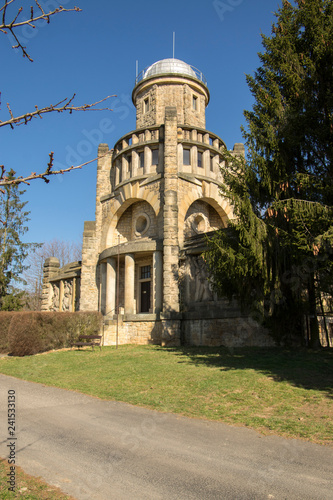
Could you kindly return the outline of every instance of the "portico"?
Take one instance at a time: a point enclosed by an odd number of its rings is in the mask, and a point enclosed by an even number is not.
[[[142,314],[154,314],[157,318],[162,310],[163,264],[162,241],[144,242],[124,243],[103,251],[99,258],[100,287],[99,310],[111,320],[117,313],[117,292],[118,294],[119,313],[127,317]]]

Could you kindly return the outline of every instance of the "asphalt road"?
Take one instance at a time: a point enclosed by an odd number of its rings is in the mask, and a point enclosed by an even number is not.
[[[147,500],[151,499],[250,500],[272,499],[281,500],[333,500],[333,448],[295,440],[289,440],[273,436],[263,436],[252,430],[208,421],[191,419],[170,414],[163,414],[121,403],[100,400],[96,398],[65,390],[53,388],[0,375],[0,457],[8,458],[10,449],[7,445],[15,442],[16,463],[28,473],[40,477],[80,500]],[[15,390],[17,423],[14,441],[8,434],[7,413],[8,391]]]

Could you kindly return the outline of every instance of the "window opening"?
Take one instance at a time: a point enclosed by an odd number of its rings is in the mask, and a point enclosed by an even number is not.
[[[149,227],[149,219],[147,215],[146,214],[142,214],[136,219],[135,224],[135,232],[136,236],[141,236],[146,232]]]
[[[153,149],[152,152],[152,165],[158,165],[159,156],[159,152],[158,149]]]
[[[198,102],[196,101],[198,100],[197,96],[193,95],[193,101],[192,99],[193,106],[193,110],[197,111]]]
[[[142,266],[141,268],[141,272],[140,274],[141,278],[139,279],[147,279],[151,278],[151,266],[149,265],[147,266]]]
[[[199,151],[198,153],[197,162],[198,167],[202,168],[203,164],[202,161],[203,163],[203,153]]]
[[[185,165],[189,165],[191,164],[190,159],[190,149],[183,149],[183,164]]]
[[[139,155],[139,160],[140,168],[144,168],[144,152],[140,152]]]
[[[213,171],[214,171],[214,157],[212,154],[210,157],[210,170]]]
[[[144,111],[146,114],[149,110],[149,98],[146,98],[144,101]]]
[[[132,156],[131,154],[127,156],[127,167],[128,167],[127,171],[130,172],[131,172],[132,166]]]

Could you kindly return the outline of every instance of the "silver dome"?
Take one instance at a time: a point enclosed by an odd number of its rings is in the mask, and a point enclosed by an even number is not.
[[[193,70],[190,65],[178,59],[169,58],[158,61],[149,67],[145,70],[143,78],[147,78],[154,75],[170,73],[175,74],[183,74],[191,76],[196,78],[196,74]]]
[[[207,86],[207,83],[205,78],[201,71],[190,65],[178,59],[172,58],[168,58],[156,62],[144,70],[138,75],[136,79],[136,83],[147,78],[158,75],[167,74],[176,74],[187,75],[191,77],[199,80]]]

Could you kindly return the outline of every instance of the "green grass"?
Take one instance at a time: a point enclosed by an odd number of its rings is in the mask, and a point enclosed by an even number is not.
[[[121,401],[165,412],[172,412],[195,418],[204,418],[254,428],[264,432],[305,439],[321,443],[333,444],[333,351],[290,351],[277,348],[239,348],[235,349],[195,347],[187,348],[163,348],[156,346],[120,346],[117,350],[113,347],[105,347],[100,350],[60,351],[22,358],[1,358],[0,363],[0,372],[27,380],[78,391],[104,399]]]
[[[7,475],[9,471],[7,461],[0,460],[0,499],[5,500],[19,499],[30,500],[74,500],[73,497],[63,494],[60,489],[49,485],[39,479],[26,474],[18,467],[16,467],[15,474],[16,489],[15,492],[8,491],[7,479],[8,480]]]

